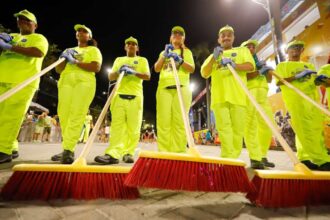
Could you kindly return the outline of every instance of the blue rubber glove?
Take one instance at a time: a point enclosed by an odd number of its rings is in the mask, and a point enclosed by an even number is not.
[[[174,61],[179,63],[181,65],[184,61],[181,56],[175,53],[171,52],[168,54],[169,59],[170,57],[174,59]]]
[[[213,52],[213,56],[215,60],[217,60],[221,53],[222,55],[223,51],[223,48],[219,46],[218,46],[214,48]]]
[[[7,43],[10,43],[8,42],[12,41],[13,37],[10,35],[6,33],[0,33],[0,39],[1,39]]]
[[[12,45],[8,43],[7,44],[4,40],[0,39],[0,48],[4,50],[10,50],[12,47]]]
[[[316,74],[316,71],[312,70],[306,69],[302,71],[295,75],[295,79],[298,79],[306,77],[311,75],[312,74]]]
[[[129,75],[135,75],[137,72],[128,66],[126,65],[124,65],[120,67],[119,72],[121,72],[119,73],[124,72],[124,74]]]
[[[221,65],[223,66],[227,66],[227,64],[229,64],[235,69],[236,68],[236,64],[235,63],[232,59],[224,57],[221,59]]]
[[[78,61],[74,56],[79,53],[73,49],[68,49],[63,52],[62,53],[60,56],[60,58],[65,58],[67,62],[71,63],[72,64],[76,64]]]
[[[260,75],[265,75],[269,72],[267,71],[274,70],[272,67],[264,65],[265,66],[261,66],[263,67],[259,70],[258,71]]]
[[[168,55],[170,52],[170,51],[174,50],[174,48],[172,44],[167,44],[166,43],[165,48],[163,55],[165,58],[169,58]]]
[[[322,75],[319,75],[315,78],[314,83],[314,84],[318,86],[321,85],[321,84],[326,82],[326,80],[330,79],[328,76],[324,75],[320,74]]]

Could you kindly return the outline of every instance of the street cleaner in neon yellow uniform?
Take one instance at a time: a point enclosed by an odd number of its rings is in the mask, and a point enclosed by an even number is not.
[[[20,33],[11,33],[13,34],[0,33],[0,94],[4,93],[10,89],[41,71],[42,63],[45,56],[48,50],[48,44],[47,40],[43,35],[35,33],[37,26],[37,21],[35,15],[26,10],[23,10],[13,15],[17,18],[17,23]],[[10,162],[14,158],[18,157],[18,144],[16,139],[18,135],[20,128],[31,101],[36,90],[39,86],[39,78],[26,87],[7,99],[0,103],[0,163]]]
[[[330,84],[330,64],[326,64],[320,68],[318,72],[318,76],[316,77],[314,82],[316,86],[317,85],[321,85],[325,87],[326,87],[327,98],[328,104],[328,109],[330,109],[330,88],[329,90]]]
[[[58,97],[59,101],[58,106],[58,112],[62,133],[63,140],[62,145],[64,152],[53,156],[52,156],[51,160],[56,161],[61,160],[61,163],[66,164],[71,164],[74,160],[74,153],[75,147],[79,139],[84,122],[90,105],[95,95],[96,84],[95,73],[100,71],[102,62],[102,56],[100,51],[96,46],[96,41],[92,37],[92,31],[84,25],[77,24],[73,27],[76,32],[76,38],[78,42],[78,46],[65,50],[60,57],[64,57],[66,61],[57,66],[56,70],[60,75],[60,79],[58,83]]]
[[[171,29],[170,44],[165,45],[165,50],[161,52],[157,61],[154,66],[156,72],[160,72],[158,86],[156,95],[157,127],[157,133],[158,137],[157,141],[158,145],[158,150],[162,152],[178,152],[176,153],[186,152],[187,148],[187,139],[186,135],[176,86],[174,78],[172,66],[170,62],[170,58],[173,58],[175,62],[180,82],[182,96],[185,108],[186,114],[188,114],[190,108],[192,97],[192,93],[189,87],[190,74],[194,72],[195,68],[192,52],[184,45],[186,35],[185,34],[185,30],[180,26],[176,26]]]
[[[282,83],[278,81],[277,83],[281,88],[283,100],[291,116],[291,125],[296,135],[297,156],[299,160],[312,170],[319,170],[330,171],[330,158],[327,153],[323,133],[323,126],[324,114],[314,106]],[[304,49],[304,42],[295,40],[289,43],[287,47],[288,61],[279,63],[275,71],[283,78],[299,89],[314,100],[318,102],[318,92],[316,87],[314,84],[314,78],[313,73],[316,73],[314,65],[306,62],[300,61],[300,57]]]
[[[104,164],[118,164],[120,157],[126,163],[134,163],[133,155],[140,139],[140,131],[142,122],[143,110],[143,85],[142,87],[143,80],[150,80],[150,74],[149,65],[147,59],[136,54],[139,52],[138,40],[132,37],[127,38],[125,41],[125,46],[126,56],[116,58],[108,79],[113,80],[117,79],[120,73],[124,72],[124,76],[117,92],[112,101],[110,108],[112,116],[111,129],[110,133],[109,146],[106,150],[104,155],[95,157],[96,162]]]
[[[214,113],[216,121],[216,127],[219,133],[219,137],[221,142],[221,157],[226,158],[231,158],[235,159],[239,157],[242,149],[245,122],[246,106],[246,96],[243,90],[234,77],[226,65],[229,64],[235,69],[244,83],[247,84],[246,73],[254,70],[254,60],[249,50],[245,47],[233,47],[234,37],[234,31],[232,27],[227,25],[221,28],[219,32],[218,42],[221,46],[214,47],[214,52],[205,60],[201,68],[201,75],[205,78],[211,77],[211,107]]]
[[[79,141],[80,142],[86,143],[89,136],[90,130],[92,128],[93,124],[93,119],[92,114],[91,116],[89,111],[88,109],[88,114],[86,115],[85,120],[84,122],[82,131],[80,136]]]
[[[267,160],[267,154],[271,141],[272,135],[271,131],[250,100],[247,100],[246,115],[246,122],[244,138],[245,144],[248,150],[250,159],[256,161],[262,161],[262,164],[252,162],[251,165],[252,168],[262,169],[264,166],[269,167],[273,167],[276,165]],[[258,59],[256,52],[256,48],[259,43],[255,40],[249,40],[242,43],[241,46],[246,47],[249,49],[254,59],[256,67],[256,71],[247,73],[247,86],[250,92],[254,97],[258,103],[263,109],[271,120],[274,118],[267,96],[268,90],[268,85],[272,80],[272,76],[269,72],[274,69],[266,65],[265,62]],[[252,165],[258,165],[255,167]]]

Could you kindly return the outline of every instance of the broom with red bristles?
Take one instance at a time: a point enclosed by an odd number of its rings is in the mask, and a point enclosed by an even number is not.
[[[293,163],[295,171],[262,170],[255,170],[255,175],[252,181],[255,188],[247,194],[247,198],[252,202],[259,206],[276,208],[283,207],[294,207],[308,205],[330,204],[330,172],[312,171],[299,161],[287,143],[281,135],[276,127],[268,117],[267,115],[257,102],[253,96],[249,91],[236,72],[230,65],[227,65],[235,78],[241,86],[248,97],[280,143],[287,154]]]
[[[175,190],[218,192],[247,192],[252,190],[252,186],[248,178],[245,167],[246,164],[242,161],[234,159],[229,159],[213,157],[205,157],[200,154],[195,147],[190,127],[184,106],[176,67],[173,58],[170,58],[174,76],[183,120],[189,148],[187,153],[154,152],[150,151],[140,151],[139,158],[126,178],[125,185],[132,187],[140,187],[155,188]]]
[[[124,74],[122,72],[118,78],[115,87],[110,95],[82,152],[72,165],[21,164],[13,167],[13,174],[1,191],[1,197],[7,200],[24,200],[39,199],[43,200],[58,199],[75,199],[86,200],[102,198],[111,199],[135,199],[139,197],[139,193],[136,187],[128,187],[123,184],[125,178],[131,167],[111,166],[93,166],[87,165],[86,158],[90,150],[94,140],[110,105],[111,101],[119,87],[121,81]]]

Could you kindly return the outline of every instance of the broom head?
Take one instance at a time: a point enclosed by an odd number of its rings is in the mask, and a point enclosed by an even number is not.
[[[330,204],[330,172],[315,171],[311,171],[302,164],[300,163],[295,165],[295,169],[300,171],[290,171],[262,170],[254,171],[257,173],[252,180],[255,189],[247,194],[247,198],[258,206],[274,208],[296,207],[301,206],[315,205]],[[307,170],[307,172],[302,172],[302,170]]]
[[[72,165],[53,165],[31,164],[21,164],[13,167],[14,172],[1,191],[1,197],[7,200],[28,200],[37,199],[41,200],[62,199],[72,199],[87,200],[103,198],[110,199],[135,199],[139,197],[139,193],[137,188],[124,186],[123,183],[124,180],[131,168],[130,167],[108,166],[89,166],[78,164]]]
[[[155,188],[175,190],[197,191],[214,192],[245,192],[252,191],[252,185],[249,180],[245,168],[245,164],[243,161],[232,159],[222,159],[214,157],[199,157],[195,155],[183,153],[153,152],[154,151],[140,151],[139,158],[126,178],[125,185],[132,187],[138,187]]]

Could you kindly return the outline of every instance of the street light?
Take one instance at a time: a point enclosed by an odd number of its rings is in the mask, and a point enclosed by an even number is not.
[[[112,71],[112,67],[108,67],[110,68],[106,68],[106,73],[108,74]]]
[[[195,83],[191,82],[193,83],[190,83],[189,87],[192,93],[195,91],[196,87]]]
[[[251,0],[255,3],[261,6],[265,9],[268,15],[268,17],[271,27],[271,33],[272,41],[274,52],[276,64],[278,64],[280,61],[280,59],[276,44],[276,40],[275,31],[274,21],[271,16],[269,0]]]

